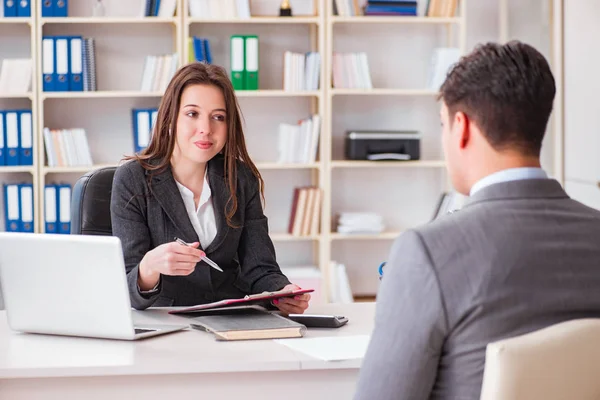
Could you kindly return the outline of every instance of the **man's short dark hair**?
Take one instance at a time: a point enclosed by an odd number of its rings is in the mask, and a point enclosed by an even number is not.
[[[480,128],[490,144],[495,150],[515,149],[523,154],[539,156],[543,139],[555,96],[555,82],[549,65],[543,55],[531,46],[517,41],[512,41],[505,44],[488,43],[476,47],[474,51],[464,57],[452,68],[440,90],[440,96],[448,108],[451,122],[455,112],[462,111]]]

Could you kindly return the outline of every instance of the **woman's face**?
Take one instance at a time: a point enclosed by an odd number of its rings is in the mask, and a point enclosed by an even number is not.
[[[223,94],[220,88],[212,85],[197,84],[189,86],[182,93],[177,120],[177,127],[175,147],[173,154],[174,158],[185,159],[194,163],[205,164],[224,148],[227,138],[227,127],[226,108]]]

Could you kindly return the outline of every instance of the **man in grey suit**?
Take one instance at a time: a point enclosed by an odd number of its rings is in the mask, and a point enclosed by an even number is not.
[[[453,399],[479,400],[485,361],[485,348],[488,343],[532,331],[566,320],[585,317],[600,317],[600,213],[569,198],[558,182],[549,178],[540,166],[539,154],[555,93],[555,84],[548,62],[533,48],[517,41],[503,45],[485,44],[461,59],[448,75],[441,89],[442,140],[450,177],[456,190],[471,197],[460,211],[439,218],[425,226],[408,231],[396,240],[390,253],[378,295],[375,327],[359,378],[355,399]]]

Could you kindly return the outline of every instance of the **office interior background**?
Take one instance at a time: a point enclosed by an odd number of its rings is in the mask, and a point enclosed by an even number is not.
[[[367,0],[290,0],[292,16],[280,17],[281,0],[164,0],[155,8],[145,0],[69,0],[65,10],[45,10],[41,1],[31,0],[28,9],[10,10],[5,0],[0,25],[0,109],[3,115],[2,196],[1,230],[68,233],[70,189],[83,173],[116,163],[147,145],[154,110],[174,69],[196,59],[224,66],[234,81],[244,118],[248,150],[265,178],[265,211],[281,268],[298,283],[316,288],[314,302],[343,302],[375,299],[379,283],[378,266],[385,261],[394,239],[403,231],[433,219],[444,193],[451,192],[440,141],[439,103],[435,91],[452,60],[483,42],[517,39],[529,43],[541,51],[551,63],[558,89],[554,110],[543,147],[542,162],[546,171],[564,185],[571,197],[600,209],[599,118],[595,99],[600,83],[600,59],[593,49],[600,28],[594,23],[600,15],[600,3],[594,0],[418,0],[415,16],[361,15]],[[347,148],[362,143],[348,134],[377,132],[404,133],[408,144],[418,141],[420,151],[408,160],[372,160]]]

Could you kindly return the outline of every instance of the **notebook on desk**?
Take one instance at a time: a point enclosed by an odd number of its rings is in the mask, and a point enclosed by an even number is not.
[[[220,341],[248,340],[267,339],[296,338],[303,337],[306,330],[305,326],[276,314],[271,313],[259,306],[245,306],[243,307],[237,307],[226,310],[206,310],[207,314],[191,319],[190,324],[192,328],[212,333],[214,334],[216,339]]]

